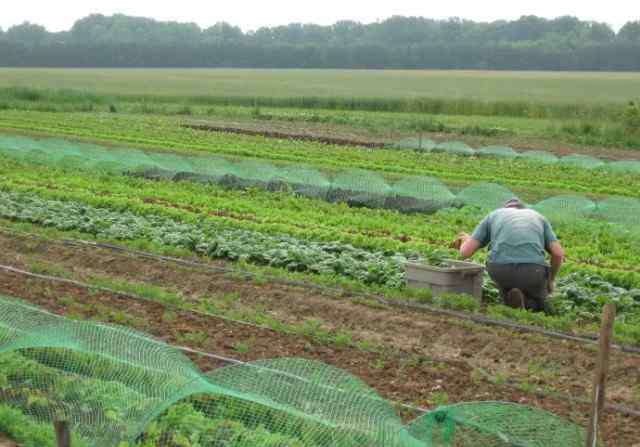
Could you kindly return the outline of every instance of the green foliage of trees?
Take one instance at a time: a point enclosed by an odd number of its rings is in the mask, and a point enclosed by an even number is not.
[[[514,21],[476,22],[455,18],[437,20],[421,17],[393,16],[384,21],[367,24],[351,21],[341,21],[329,26],[295,23],[246,32],[223,21],[203,30],[194,23],[165,22],[119,14],[108,16],[94,14],[77,21],[68,32],[50,33],[44,27],[26,22],[0,33],[0,66],[17,66],[218,67],[224,66],[282,68],[298,67],[335,68],[436,68],[576,70],[640,70],[640,21],[628,22],[617,35],[608,24],[565,16],[550,20],[534,16],[524,16]]]
[[[625,40],[629,42],[640,43],[640,20],[638,21],[632,21],[627,23],[623,26],[618,34],[618,38],[621,40]]]
[[[19,42],[25,45],[34,45],[41,44],[49,38],[51,33],[48,32],[43,26],[26,22],[9,28],[3,37],[8,41]]]

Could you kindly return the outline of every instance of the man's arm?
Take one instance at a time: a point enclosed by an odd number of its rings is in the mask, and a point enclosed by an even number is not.
[[[565,255],[564,250],[559,241],[556,240],[548,244],[546,248],[551,256],[551,269],[549,279],[549,293],[553,292],[555,285],[555,280],[560,269],[564,261]]]
[[[490,243],[491,238],[490,229],[492,214],[490,214],[483,219],[476,227],[472,235],[469,235],[465,233],[461,233],[459,236],[461,242],[460,247],[460,254],[463,259],[467,259],[474,255],[479,249],[484,247]]]
[[[481,248],[482,244],[478,241],[469,235],[465,233],[461,233],[459,236],[461,243],[459,251],[463,259],[467,259],[471,257]]]
[[[491,214],[482,220],[475,229],[472,235],[465,233],[460,233],[457,239],[454,243],[454,247],[459,249],[460,254],[463,259],[467,259],[474,255],[479,249],[487,245],[490,241],[490,226]]]
[[[563,262],[564,262],[565,254],[564,250],[550,224],[545,218],[544,220],[544,231],[545,249],[551,256],[551,268],[548,285],[549,293],[553,292],[555,285],[555,280]]]

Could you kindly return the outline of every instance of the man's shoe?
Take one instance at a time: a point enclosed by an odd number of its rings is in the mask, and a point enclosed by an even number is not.
[[[517,289],[511,289],[507,294],[505,298],[505,304],[510,307],[518,309],[525,309],[525,299],[524,295],[521,290],[516,288]]]

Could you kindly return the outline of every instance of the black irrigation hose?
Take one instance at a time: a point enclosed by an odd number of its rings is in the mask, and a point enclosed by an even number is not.
[[[57,277],[30,272],[15,268],[10,266],[0,265],[0,269],[10,272],[22,275],[55,282],[65,283],[84,288],[98,290],[125,297],[130,299],[134,299],[146,301],[183,311],[212,318],[216,318],[235,323],[271,331],[275,332],[272,328],[240,320],[233,319],[219,315],[202,312],[190,309],[186,309],[161,303],[136,295],[100,286],[93,285],[70,279]],[[178,349],[211,358],[231,364],[247,364],[239,360],[221,356],[196,350],[186,347],[178,347]],[[538,391],[534,394],[545,397],[550,397],[567,402],[586,404],[590,403],[589,399],[579,398],[553,393],[546,393]],[[611,411],[635,417],[640,417],[640,411],[622,405],[614,404],[606,404],[605,409]],[[393,401],[388,402],[414,411],[426,413],[427,409]],[[457,362],[445,359],[440,359],[432,358],[432,360],[448,364],[457,363]],[[516,383],[506,383],[505,385],[515,389],[520,389]]]
[[[63,283],[87,289],[100,291],[123,297],[128,299],[144,301],[182,312],[187,312],[209,318],[215,318],[235,324],[253,327],[254,328],[277,333],[279,332],[268,326],[255,323],[248,321],[231,318],[226,316],[178,306],[164,303],[138,295],[102,286],[95,285],[71,279],[42,274],[27,271],[10,266],[0,264],[0,269],[17,274],[49,281]],[[434,357],[429,357],[429,361],[453,364],[457,363],[460,364],[464,362]],[[281,330],[284,333],[290,335],[299,335],[294,331]]]
[[[580,336],[502,320],[498,320],[480,315],[444,309],[429,305],[389,300],[374,294],[328,287],[303,281],[286,280],[272,275],[264,275],[272,282],[295,286],[312,288],[343,296],[347,292],[353,296],[373,299],[386,306],[407,309],[465,320],[484,325],[501,327],[524,333],[535,333],[554,338],[589,344],[596,344],[598,339],[597,335],[584,335]],[[89,247],[106,249],[134,255],[138,257],[169,262],[176,264],[208,270],[213,272],[242,274],[248,279],[255,277],[255,273],[244,270],[216,267],[205,263],[168,256],[155,254],[112,244],[68,239],[62,239],[57,241],[67,246],[78,247]],[[640,355],[640,348],[628,345],[612,344],[612,348],[628,354]],[[47,240],[41,235],[4,228],[0,228],[0,232]]]
[[[546,336],[584,343],[596,344],[598,339],[597,335],[587,335],[579,336],[516,323],[457,311],[440,308],[426,304],[419,304],[390,300],[374,294],[354,291],[345,291],[352,295],[374,299],[387,306],[403,308],[442,315],[466,320],[485,325],[502,327],[523,332],[539,333]],[[231,269],[212,266],[204,263],[140,251],[111,244],[71,240],[61,240],[66,245],[90,246],[128,253],[144,258],[160,260],[209,270],[221,273],[233,273],[245,275],[249,279],[255,276],[254,272],[238,269]],[[308,282],[302,281],[286,280],[275,276],[265,275],[271,281],[293,286],[310,287],[335,294],[344,295],[345,290],[323,286]],[[623,352],[640,355],[640,348],[632,346],[613,344],[612,347]]]
[[[182,308],[178,306],[174,306],[137,295],[101,286],[91,284],[71,279],[35,273],[23,270],[10,266],[0,264],[0,270],[4,270],[8,272],[54,282],[69,284],[77,287],[100,291],[123,297],[130,299],[146,301],[152,303],[160,305],[177,310],[190,312],[196,314],[212,318],[216,318],[238,324],[249,326],[260,329],[267,330],[273,330],[267,326],[256,324],[241,320],[234,319],[220,315],[189,309]]]

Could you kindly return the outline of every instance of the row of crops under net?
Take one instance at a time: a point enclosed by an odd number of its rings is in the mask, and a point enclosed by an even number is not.
[[[559,164],[587,169],[604,169],[612,172],[629,173],[640,173],[640,161],[632,160],[610,161],[591,156],[580,154],[573,154],[560,157],[550,152],[534,150],[519,152],[508,146],[489,146],[475,149],[462,142],[452,141],[437,143],[432,140],[415,137],[400,140],[390,146],[397,149],[411,149],[421,152],[437,152],[464,156],[495,157],[514,160],[515,159],[546,164]]]
[[[391,209],[403,212],[430,212],[449,207],[476,206],[483,209],[495,209],[516,195],[508,188],[494,183],[476,183],[455,192],[437,179],[424,176],[403,176],[391,181],[376,172],[359,169],[350,169],[329,174],[305,165],[290,165],[278,166],[267,161],[251,159],[235,160],[218,156],[194,156],[160,152],[147,152],[135,149],[118,149],[57,139],[33,139],[24,137],[2,136],[0,140],[0,154],[25,162],[70,169],[81,169],[137,176],[146,178],[211,183],[232,189],[260,188],[272,191],[284,191],[307,197],[346,203],[352,206]],[[640,200],[627,197],[612,197],[598,201],[579,195],[561,195],[548,198],[530,206],[554,221],[589,218],[624,224],[640,223]]]
[[[585,438],[582,428],[546,411],[516,404],[496,402],[463,403],[439,407],[404,424],[392,405],[360,380],[344,371],[316,361],[292,358],[232,364],[203,373],[181,350],[129,329],[58,316],[11,297],[0,296],[0,408],[18,411],[41,430],[52,425],[53,420],[68,420],[75,446],[171,445],[245,447],[251,445],[301,447],[330,447],[529,446],[584,446]]]

